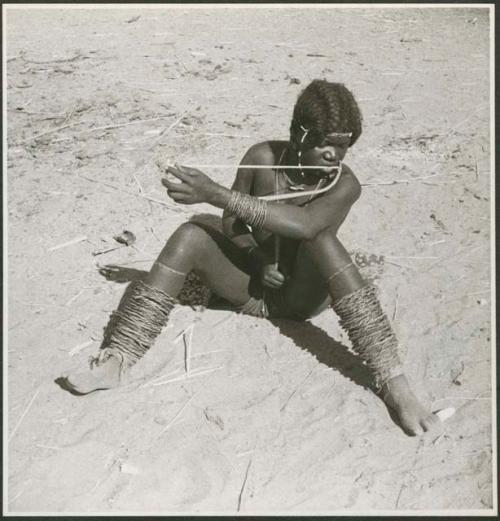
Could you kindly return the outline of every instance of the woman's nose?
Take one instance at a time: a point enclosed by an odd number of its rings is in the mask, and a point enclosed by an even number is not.
[[[336,160],[337,158],[336,152],[334,149],[330,149],[323,152],[323,158],[328,161],[332,162]]]

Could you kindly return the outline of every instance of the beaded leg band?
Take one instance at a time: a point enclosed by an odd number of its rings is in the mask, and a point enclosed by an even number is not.
[[[176,303],[176,299],[158,289],[139,281],[132,289],[131,293],[111,316],[110,322],[114,325],[97,356],[91,356],[89,360],[91,368],[95,365],[100,365],[113,356],[120,360],[120,376],[123,371],[137,362],[145,354],[168,321],[169,313]]]
[[[367,285],[331,303],[334,310],[339,316],[342,328],[347,332],[353,348],[361,357],[372,371],[375,381],[375,386],[378,392],[388,380],[403,373],[401,361],[398,352],[398,343],[387,317],[380,305],[377,295],[376,287],[372,285]]]
[[[264,224],[267,212],[267,202],[259,199],[256,197],[236,191],[231,191],[231,197],[227,206],[227,211],[231,214],[235,215],[253,228],[261,228]]]

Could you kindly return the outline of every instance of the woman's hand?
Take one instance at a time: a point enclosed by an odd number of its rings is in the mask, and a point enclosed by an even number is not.
[[[266,286],[274,289],[278,289],[282,286],[285,281],[285,276],[276,268],[275,264],[269,264],[263,266],[261,272],[261,282]]]
[[[181,181],[176,182],[163,178],[161,182],[167,189],[168,196],[178,203],[183,204],[187,204],[208,203],[213,204],[217,202],[220,191],[222,187],[213,181],[207,176],[199,170],[178,165],[173,166],[168,166],[165,168],[166,172],[171,174]]]

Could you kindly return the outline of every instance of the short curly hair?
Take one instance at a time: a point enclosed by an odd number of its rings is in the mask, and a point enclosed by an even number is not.
[[[298,148],[303,132],[302,127],[309,130],[305,142],[305,146],[312,147],[320,144],[326,135],[333,132],[341,132],[352,133],[349,146],[354,145],[362,131],[362,115],[353,95],[343,84],[316,79],[309,84],[300,94],[294,108],[292,122],[290,128],[290,142]]]

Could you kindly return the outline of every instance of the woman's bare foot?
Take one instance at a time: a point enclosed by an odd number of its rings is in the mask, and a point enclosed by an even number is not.
[[[417,436],[434,429],[439,425],[440,421],[438,417],[424,408],[410,388],[405,375],[399,375],[386,382],[382,389],[381,394],[383,400],[388,407],[392,412],[398,425],[410,436]]]
[[[76,394],[84,395],[99,390],[103,390],[117,387],[121,382],[121,361],[117,358],[111,355],[106,361],[92,367],[86,371],[68,375],[63,378],[62,386],[67,390]]]

